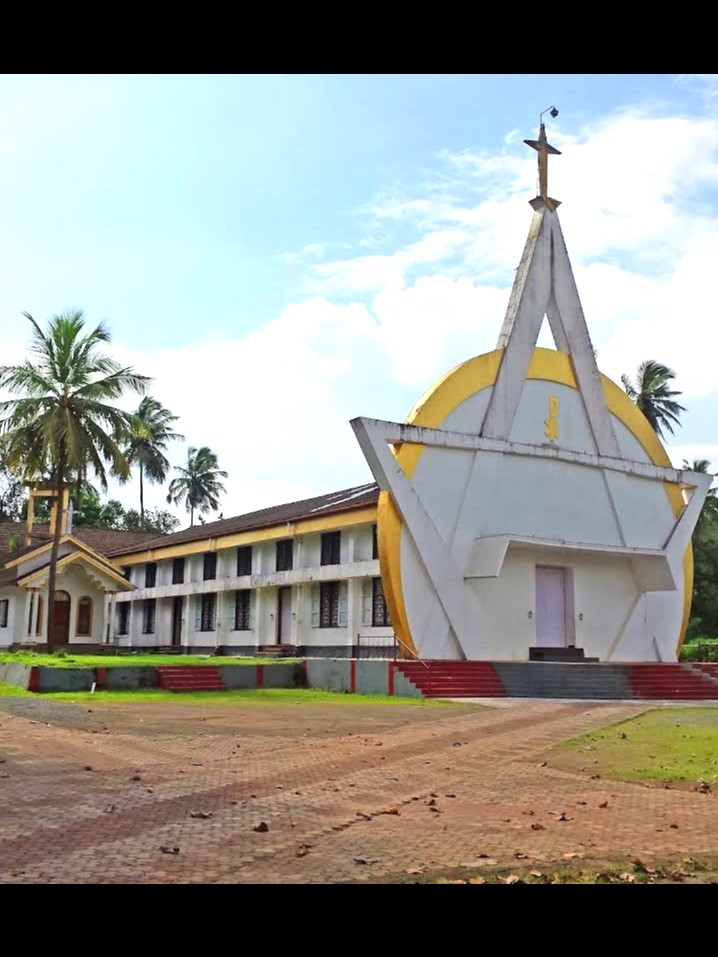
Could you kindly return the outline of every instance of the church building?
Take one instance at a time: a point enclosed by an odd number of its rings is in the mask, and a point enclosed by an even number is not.
[[[692,535],[713,477],[675,470],[657,435],[623,389],[599,373],[554,200],[548,193],[548,156],[554,153],[542,124],[538,141],[526,141],[539,156],[539,189],[529,233],[495,351],[469,359],[432,386],[403,423],[361,418],[351,424],[377,482],[164,535],[72,528],[68,499],[52,503],[51,527],[27,525],[0,524],[0,647],[41,646],[47,641],[47,585],[53,522],[63,523],[54,622],[72,646],[246,654],[279,648],[301,655],[352,657],[373,646],[409,659],[493,661],[675,661],[687,628],[692,592]],[[556,349],[536,348],[543,320],[548,320]],[[51,492],[39,485],[30,500]]]

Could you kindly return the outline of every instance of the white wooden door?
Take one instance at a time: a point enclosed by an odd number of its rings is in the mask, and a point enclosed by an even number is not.
[[[536,567],[536,629],[538,646],[556,648],[567,646],[566,612],[566,569],[551,567]]]
[[[279,589],[278,602],[279,625],[278,632],[278,643],[285,645],[290,643],[291,634],[292,594],[291,586]]]

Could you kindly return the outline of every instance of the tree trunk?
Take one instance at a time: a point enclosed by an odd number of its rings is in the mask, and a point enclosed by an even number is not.
[[[48,649],[52,652],[57,650],[64,644],[64,640],[58,639],[55,618],[55,602],[57,567],[59,545],[62,534],[62,510],[64,485],[63,476],[64,469],[58,466],[56,477],[55,488],[56,512],[54,533],[51,551],[48,584]]]
[[[193,527],[194,523],[194,506],[190,504],[190,515],[191,519],[190,526]]]
[[[144,494],[143,483],[143,465],[140,461],[139,468],[140,498],[140,516],[141,520],[140,525],[143,530],[145,526]]]

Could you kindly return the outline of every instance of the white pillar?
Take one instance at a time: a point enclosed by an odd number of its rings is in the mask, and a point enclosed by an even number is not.
[[[354,578],[348,579],[347,598],[347,617],[348,645],[353,646],[356,642],[356,637],[359,631],[359,627],[361,620],[362,581],[360,579]]]
[[[38,632],[38,624],[40,605],[40,591],[35,589],[34,596],[35,594],[34,607],[32,615],[32,627],[31,634],[34,639]]]
[[[221,642],[221,629],[223,625],[223,614],[226,602],[223,601],[223,592],[219,590],[216,594],[215,621],[215,652],[216,652]]]
[[[26,608],[26,612],[24,624],[24,629],[25,639],[26,639],[32,636],[33,623],[34,619],[35,597],[36,593],[34,589],[30,589],[27,593]]]

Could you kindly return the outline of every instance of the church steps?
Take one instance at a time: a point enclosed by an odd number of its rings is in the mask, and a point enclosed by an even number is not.
[[[175,692],[220,691],[226,690],[226,685],[218,668],[213,666],[168,666],[158,668],[159,682],[159,688]]]
[[[597,664],[538,662],[417,662],[399,662],[396,667],[425,697],[442,698],[474,697],[479,698],[504,697],[593,700],[670,700],[683,701],[718,700],[718,665],[701,666],[701,672],[679,663]]]

